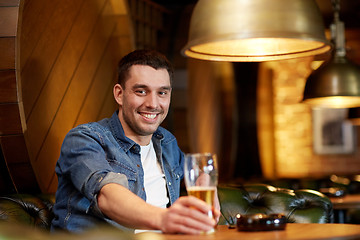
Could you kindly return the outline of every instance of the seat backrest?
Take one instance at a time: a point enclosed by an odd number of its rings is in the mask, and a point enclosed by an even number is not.
[[[318,191],[306,189],[300,190],[294,190],[282,188],[276,188],[270,185],[264,184],[246,184],[238,186],[218,186],[218,194],[221,207],[222,219],[218,224],[236,224],[236,214],[247,214],[262,213],[266,214],[281,213],[285,215],[288,223],[328,223],[333,222],[333,213],[332,204],[329,198]]]
[[[23,194],[12,194],[14,195],[0,196],[0,222],[8,222],[14,224],[23,224],[32,226],[32,227],[49,230],[50,229],[51,221],[53,217],[52,208],[55,201],[55,196],[52,194],[41,194],[37,195]]]

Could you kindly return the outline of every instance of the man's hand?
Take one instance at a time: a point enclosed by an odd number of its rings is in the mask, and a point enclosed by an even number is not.
[[[216,221],[208,216],[209,211],[212,211],[211,207],[203,201],[194,197],[190,196],[181,197],[169,208],[163,210],[161,221],[161,230],[165,233],[174,233],[195,234],[199,234],[202,232],[206,232],[212,229],[216,225]],[[220,214],[217,209],[214,211],[215,217],[217,220]]]
[[[211,209],[211,207],[203,201],[192,196],[180,197],[171,207],[166,209],[153,206],[147,203],[136,195],[121,185],[111,183],[104,186],[100,191],[98,197],[98,205],[103,214],[122,225],[132,228],[161,230],[165,233],[173,233],[196,234],[209,231],[216,225],[216,221],[208,216],[209,211],[213,210],[215,220],[219,219],[220,213],[218,207],[219,206],[217,196],[215,198],[215,209]]]

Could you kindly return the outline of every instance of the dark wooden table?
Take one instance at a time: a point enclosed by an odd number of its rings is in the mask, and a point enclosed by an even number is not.
[[[360,194],[349,194],[342,197],[336,197],[330,198],[333,205],[333,207],[335,214],[336,221],[340,223],[345,223],[345,217],[347,210],[352,209],[360,209]]]
[[[235,229],[229,229],[226,225],[218,226],[216,231],[214,234],[206,235],[181,235],[171,234],[149,233],[144,233],[137,235],[138,239],[174,240],[275,240],[279,239],[284,240],[297,240],[334,239],[338,240],[343,239],[360,239],[360,225],[346,224],[310,224],[288,223],[285,230],[279,231],[248,232],[240,232]]]

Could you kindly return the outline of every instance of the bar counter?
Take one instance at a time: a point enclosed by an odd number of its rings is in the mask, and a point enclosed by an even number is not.
[[[215,233],[207,235],[189,235],[171,234],[149,233],[145,233],[139,234],[138,239],[174,240],[274,240],[278,239],[285,240],[304,240],[327,239],[334,239],[338,240],[343,239],[360,239],[360,226],[352,224],[310,224],[288,223],[285,230],[277,231],[267,231],[249,232],[239,231],[236,229],[229,229],[226,225],[218,226]]]

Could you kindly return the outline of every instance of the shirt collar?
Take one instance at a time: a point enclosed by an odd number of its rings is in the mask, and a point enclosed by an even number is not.
[[[134,145],[138,145],[138,144],[129,138],[125,136],[125,134],[121,123],[118,116],[119,110],[118,110],[116,111],[115,111],[110,119],[110,127],[111,131],[123,150],[127,151],[133,147]],[[157,138],[155,139],[161,140],[165,137],[164,136],[159,127],[154,133],[152,137],[152,139]]]

